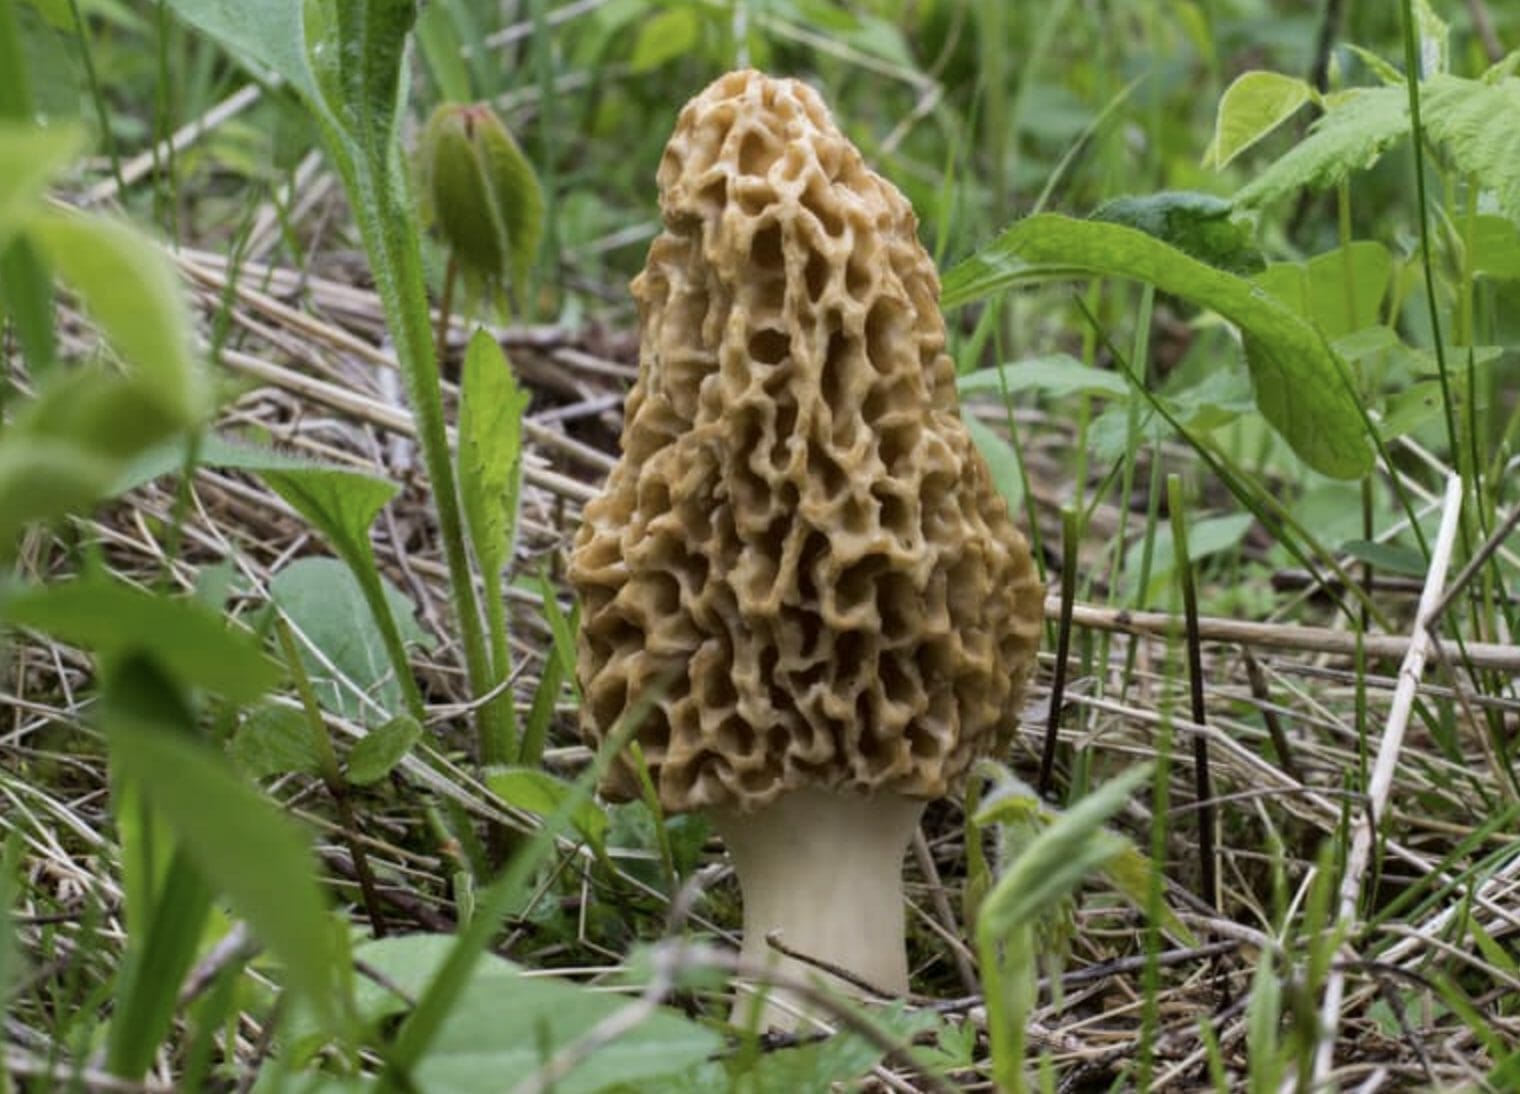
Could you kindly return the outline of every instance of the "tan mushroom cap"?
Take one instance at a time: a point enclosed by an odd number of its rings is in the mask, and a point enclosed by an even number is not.
[[[897,189],[867,168],[812,88],[743,70],[718,79],[683,109],[657,173],[664,227],[632,289],[641,311],[640,375],[627,400],[622,453],[600,496],[586,507],[569,574],[583,602],[578,668],[584,736],[599,745],[640,696],[660,695],[635,731],[664,809],[754,808],[800,786],[936,797],[1014,728],[1038,641],[1043,592],[1027,548],[959,416],[934,264],[917,239],[914,213]],[[632,762],[615,763],[603,789],[614,799],[638,796]]]

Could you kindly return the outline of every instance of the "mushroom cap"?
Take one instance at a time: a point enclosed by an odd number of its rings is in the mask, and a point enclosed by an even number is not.
[[[720,78],[684,107],[657,171],[664,227],[632,287],[641,315],[639,376],[627,399],[621,455],[600,496],[586,506],[569,571],[583,604],[578,656],[583,736],[599,746],[627,714],[644,757],[664,810],[754,809],[800,786],[935,798],[1014,728],[1039,638],[1044,593],[1027,548],[960,418],[933,262],[917,240],[915,214],[898,190],[867,168],[814,91],[801,82],[741,70]],[[615,800],[639,796],[636,770],[626,754],[611,766],[602,790]]]

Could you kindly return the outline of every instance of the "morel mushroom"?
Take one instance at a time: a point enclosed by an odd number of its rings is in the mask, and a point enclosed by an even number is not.
[[[1038,640],[1044,594],[1029,553],[960,418],[933,263],[918,241],[913,211],[896,188],[868,169],[812,89],[747,70],[724,75],[684,108],[657,171],[664,225],[632,290],[641,312],[640,372],[627,401],[621,454],[602,495],[586,506],[569,573],[583,603],[578,666],[585,737],[599,745],[641,696],[659,694],[635,733],[664,809],[707,811],[731,852],[744,899],[743,957],[761,965],[775,956],[766,936],[891,994],[908,990],[901,860],[927,800],[943,796],[974,760],[1013,730]],[[631,759],[613,766],[602,789],[615,800],[639,795]],[[786,959],[789,971],[816,975],[815,966]],[[774,1007],[766,1020],[789,1024]]]

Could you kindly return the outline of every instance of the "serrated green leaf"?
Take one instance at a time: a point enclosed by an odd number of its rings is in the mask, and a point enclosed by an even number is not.
[[[1422,83],[1421,120],[1427,137],[1443,144],[1456,170],[1477,179],[1479,185],[1495,194],[1500,212],[1514,221],[1520,221],[1520,140],[1515,136],[1520,117],[1520,77],[1510,76],[1491,82],[1441,74]]]
[[[1318,189],[1333,186],[1350,173],[1370,167],[1387,148],[1409,132],[1408,100],[1404,87],[1358,88],[1325,97],[1326,113],[1312,125],[1309,136],[1265,168],[1233,196],[1237,206],[1260,207],[1307,186]]]
[[[133,651],[148,655],[182,681],[214,691],[236,702],[250,702],[278,683],[283,675],[279,666],[261,653],[257,640],[245,631],[228,626],[223,618],[194,600],[156,595],[101,574],[37,587],[13,588],[0,599],[0,618],[12,625],[31,627],[69,643],[115,657]]]
[[[1371,467],[1374,453],[1364,434],[1362,416],[1343,378],[1342,364],[1315,329],[1274,298],[1247,281],[1207,265],[1133,228],[1041,214],[1015,224],[994,242],[948,272],[944,280],[944,304],[948,309],[1021,283],[1077,274],[1129,277],[1218,312],[1241,329],[1258,408],[1305,462],[1322,473],[1335,478],[1357,478]]]
[[[1299,110],[1314,95],[1310,87],[1304,80],[1274,72],[1257,70],[1244,73],[1235,79],[1220,98],[1213,137],[1203,159],[1203,165],[1222,169],[1239,154],[1266,136]]]
[[[196,454],[198,466],[253,471],[311,471],[356,474],[302,457],[289,455],[276,449],[230,439],[214,433],[208,433],[200,439]],[[125,469],[112,491],[118,495],[143,485],[163,475],[179,472],[184,466],[190,447],[184,438],[174,438],[141,454]]]
[[[386,777],[405,757],[412,747],[422,737],[422,727],[409,715],[399,715],[370,731],[354,744],[350,752],[345,777],[350,784],[363,786],[370,785]]]

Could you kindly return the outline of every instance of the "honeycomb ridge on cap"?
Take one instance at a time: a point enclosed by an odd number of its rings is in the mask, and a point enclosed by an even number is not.
[[[601,495],[586,507],[569,571],[583,604],[578,659],[584,737],[598,746],[640,697],[655,698],[635,732],[664,809],[754,808],[802,784],[934,798],[1014,727],[1038,640],[1043,594],[1028,551],[959,416],[934,264],[917,240],[915,216],[898,190],[868,169],[812,88],[747,70],[720,78],[683,108],[658,170],[663,227],[632,287],[641,318],[639,375],[626,403],[622,453]],[[633,763],[625,755],[612,766],[602,790],[618,800],[639,796]]]

